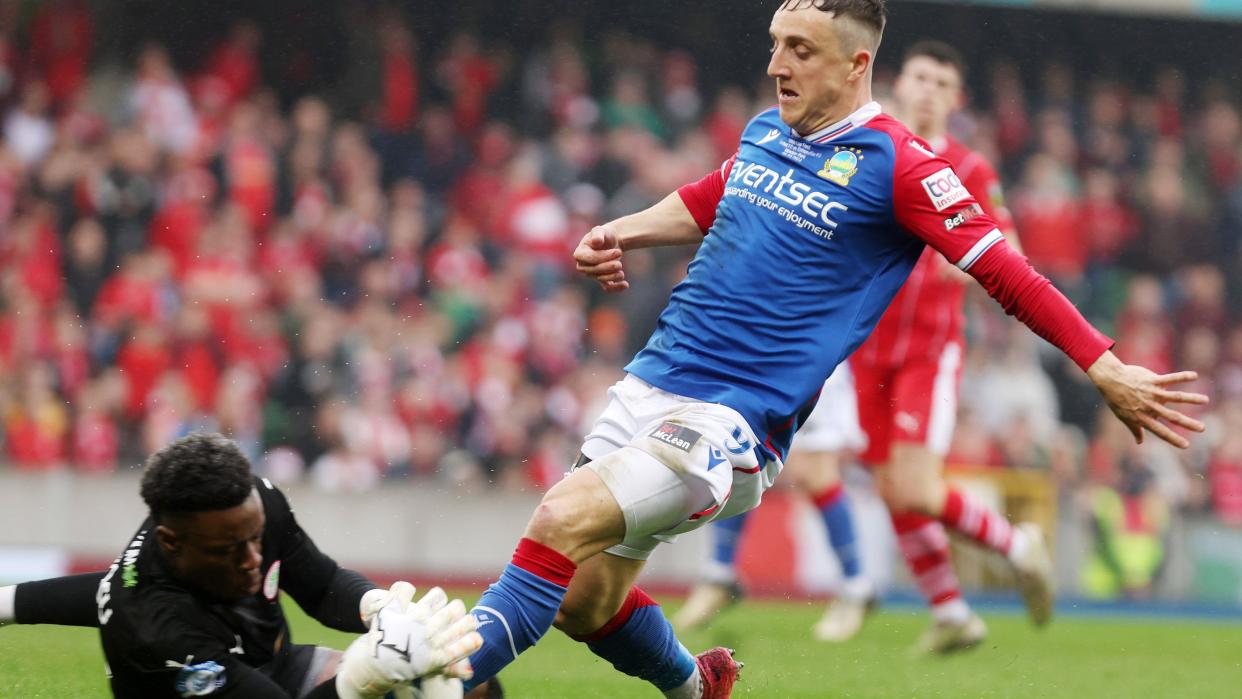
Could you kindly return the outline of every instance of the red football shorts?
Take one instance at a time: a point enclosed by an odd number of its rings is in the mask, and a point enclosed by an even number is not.
[[[892,444],[898,442],[924,444],[934,453],[942,456],[947,453],[955,426],[962,359],[962,346],[956,343],[947,343],[937,359],[910,360],[898,366],[872,364],[851,360],[858,400],[859,421],[869,443],[860,458],[867,466],[880,466],[888,461]]]

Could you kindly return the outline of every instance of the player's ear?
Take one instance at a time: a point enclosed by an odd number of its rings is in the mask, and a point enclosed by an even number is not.
[[[180,553],[181,546],[181,542],[175,531],[165,525],[161,524],[156,527],[155,533],[158,544],[166,556],[174,557]]]
[[[864,49],[859,49],[854,52],[850,71],[847,77],[847,81],[854,82],[864,79],[871,67],[874,55],[872,51]]]

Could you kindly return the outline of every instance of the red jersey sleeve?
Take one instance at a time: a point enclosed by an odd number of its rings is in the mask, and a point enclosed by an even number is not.
[[[893,191],[893,214],[901,226],[930,245],[961,269],[970,273],[1005,310],[1065,353],[1084,371],[1114,343],[1088,323],[1077,310],[1048,280],[1033,269],[1026,259],[1008,246],[995,221],[985,213],[947,161],[933,154],[926,145],[910,137],[894,139],[896,150]]]
[[[984,212],[996,222],[998,228],[1003,232],[1013,231],[1014,227],[1013,218],[1006,204],[1002,186],[998,175],[990,163],[978,153],[972,152],[968,158],[960,167],[960,175],[966,188],[974,196]]]
[[[677,192],[705,236],[715,221],[716,210],[724,194],[724,187],[737,156],[734,154],[717,169],[709,173],[699,180],[682,186]]]

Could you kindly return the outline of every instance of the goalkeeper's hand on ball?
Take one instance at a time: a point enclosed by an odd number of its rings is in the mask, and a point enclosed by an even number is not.
[[[482,637],[476,632],[477,622],[459,599],[449,602],[442,588],[432,588],[416,603],[411,604],[414,588],[407,583],[397,583],[384,598],[384,604],[373,612],[369,631],[354,641],[345,652],[336,679],[337,693],[343,699],[374,699],[401,685],[423,676],[437,674],[466,679],[473,675],[467,657],[482,646]]]

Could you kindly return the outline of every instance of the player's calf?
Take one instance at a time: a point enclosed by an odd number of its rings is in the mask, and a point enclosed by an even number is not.
[[[619,672],[648,681],[671,699],[699,699],[703,694],[702,680],[695,659],[677,639],[672,628],[658,604],[639,588],[633,586],[616,614],[600,627],[588,634],[570,636],[586,644],[592,652],[611,663]]]
[[[621,541],[625,531],[624,519],[619,507],[598,475],[588,470],[577,470],[547,493],[532,518],[511,560],[498,581],[488,588],[472,612],[479,622],[479,631],[485,642],[483,647],[470,658],[476,674],[465,686],[470,689],[493,676],[525,650],[536,643],[552,625],[564,600],[579,562]]]

